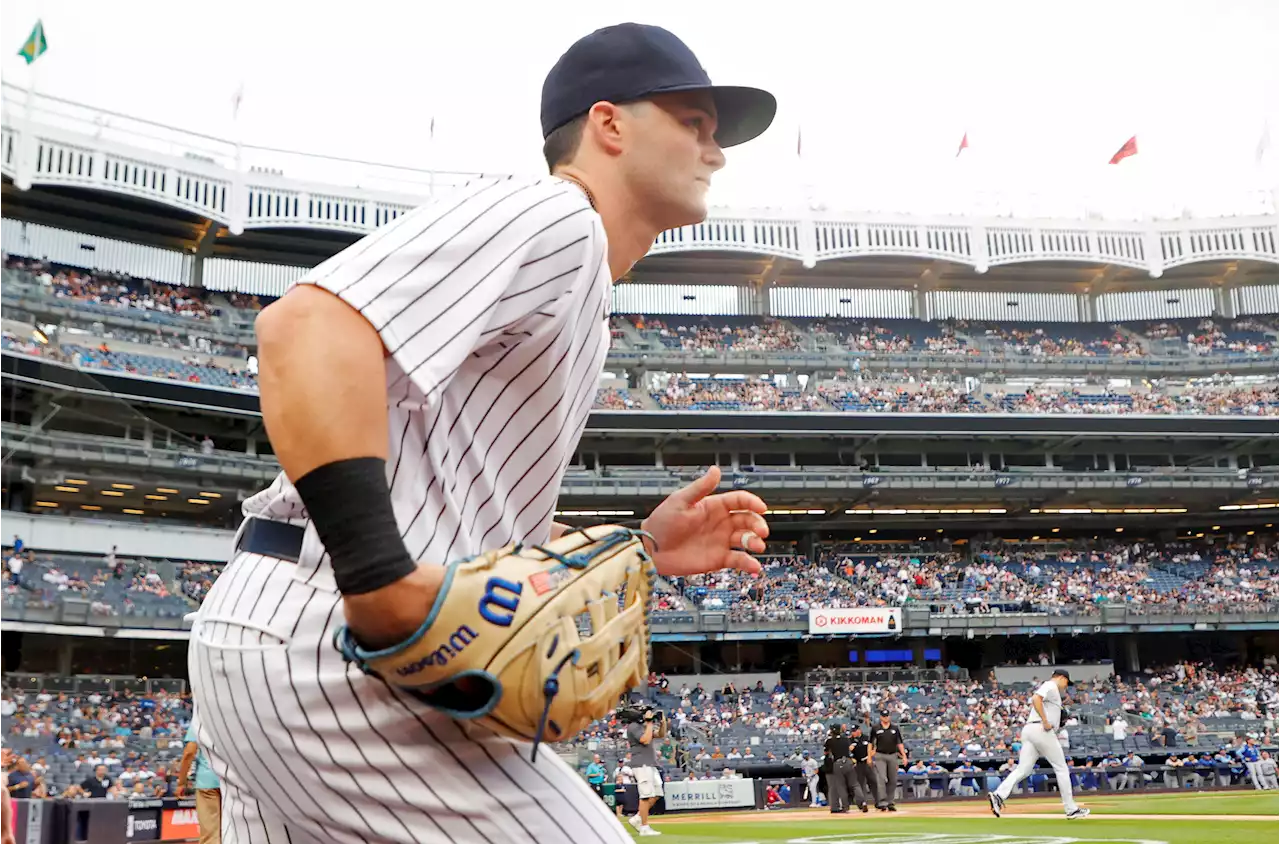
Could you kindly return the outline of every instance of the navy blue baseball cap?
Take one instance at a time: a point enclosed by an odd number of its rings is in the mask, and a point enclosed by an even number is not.
[[[660,27],[627,22],[597,30],[574,43],[555,64],[544,81],[541,105],[541,122],[544,139],[561,126],[588,112],[596,102],[625,103],[664,93],[708,90],[714,101],[717,113],[716,141],[724,148],[741,144],[762,134],[772,122],[778,107],[774,95],[757,88],[714,85],[693,52],[675,35]]]

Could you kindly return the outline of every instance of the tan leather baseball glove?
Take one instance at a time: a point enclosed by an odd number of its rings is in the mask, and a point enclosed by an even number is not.
[[[450,564],[429,616],[414,635],[397,646],[372,652],[361,648],[345,626],[338,631],[334,642],[347,660],[456,719],[474,721],[504,735],[533,742],[535,759],[539,742],[570,739],[593,720],[603,717],[627,690],[644,682],[648,672],[650,641],[647,613],[656,571],[637,530],[607,525],[572,531],[546,545],[514,545]]]

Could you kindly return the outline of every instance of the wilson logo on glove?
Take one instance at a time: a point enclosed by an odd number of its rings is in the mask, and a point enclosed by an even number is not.
[[[346,659],[413,695],[420,702],[459,720],[472,720],[500,734],[533,742],[533,759],[541,742],[567,740],[614,707],[622,694],[645,683],[649,662],[648,604],[657,572],[642,543],[643,532],[616,526],[599,526],[569,532],[555,541],[539,546],[516,545],[450,564],[432,609],[419,629],[402,644],[376,652],[363,649],[345,626],[336,631],[335,644]],[[447,643],[429,634],[433,628],[449,631]]]
[[[486,591],[479,604],[479,611],[481,616],[491,623],[505,627],[510,625],[518,608],[520,595],[524,585],[495,577],[490,579],[486,585]],[[493,607],[508,610],[511,615],[503,615],[493,611]],[[511,594],[504,597],[496,594],[494,589],[500,589]]]
[[[462,625],[450,638],[447,644],[441,646],[417,662],[395,669],[398,675],[404,677],[410,676],[426,667],[434,664],[443,666],[452,658],[456,656],[472,641],[479,635],[468,626]]]

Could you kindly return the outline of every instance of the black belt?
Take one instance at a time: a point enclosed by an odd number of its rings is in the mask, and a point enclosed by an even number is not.
[[[235,550],[255,554],[273,557],[295,563],[299,560],[305,532],[304,528],[293,525],[253,517],[249,517],[246,521]]]

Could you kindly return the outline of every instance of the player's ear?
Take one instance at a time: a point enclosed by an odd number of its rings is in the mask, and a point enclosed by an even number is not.
[[[592,143],[607,155],[616,156],[622,153],[630,128],[627,124],[634,114],[634,106],[642,104],[621,105],[602,101],[592,106],[589,112],[585,131]]]

